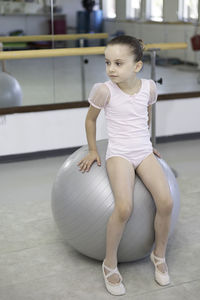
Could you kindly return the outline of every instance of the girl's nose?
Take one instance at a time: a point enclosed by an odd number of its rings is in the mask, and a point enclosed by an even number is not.
[[[109,71],[112,72],[114,71],[114,66],[111,64],[109,67]]]

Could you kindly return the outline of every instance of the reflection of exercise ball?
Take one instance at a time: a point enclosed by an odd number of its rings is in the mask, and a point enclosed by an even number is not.
[[[0,72],[0,108],[11,107],[18,106],[22,105],[22,93],[21,88],[18,82],[15,78],[8,74],[3,72]]]
[[[85,255],[99,260],[103,259],[105,255],[106,237],[106,225],[114,207],[114,200],[107,176],[104,159],[107,146],[107,140],[97,142],[98,151],[101,157],[101,167],[97,166],[95,162],[90,171],[83,174],[79,171],[77,164],[86,154],[88,150],[87,146],[83,146],[75,152],[68,158],[59,171],[53,186],[52,195],[52,209],[54,218],[63,237],[69,244],[81,253]],[[136,176],[134,192],[134,210],[126,226],[118,251],[118,258],[120,262],[124,262],[131,261],[143,258],[149,254],[153,246],[154,240],[154,228],[155,206],[151,196],[139,178]],[[178,186],[174,175],[169,167],[162,159],[158,159],[167,177],[174,203],[170,233],[172,233],[178,217],[180,203]]]

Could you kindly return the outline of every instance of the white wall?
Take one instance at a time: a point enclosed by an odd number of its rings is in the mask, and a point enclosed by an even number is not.
[[[200,104],[200,98],[188,98],[190,99],[173,100],[163,101],[159,101],[156,105],[156,130],[157,136],[171,136],[180,134],[195,133],[200,132],[200,122],[199,118]]]
[[[4,155],[25,153],[65,148],[79,146],[87,143],[85,132],[85,119],[87,112],[87,108],[81,108],[77,109],[71,109],[52,111],[33,113],[29,113],[15,114],[3,116],[0,117],[0,155]],[[104,114],[100,114],[97,125],[97,138],[100,139],[105,138],[106,134],[105,131],[105,125],[102,119]]]
[[[7,155],[59,149],[80,146],[87,143],[85,132],[85,119],[87,111],[87,108],[81,108],[77,109],[70,109],[54,111],[33,113],[26,113],[9,115],[0,117],[0,156]],[[200,132],[200,123],[199,119],[200,103],[200,98],[193,98],[189,99],[164,101],[158,101],[156,109],[156,126],[157,136],[167,136],[180,134]],[[97,140],[107,138],[104,114],[102,111],[97,122]]]

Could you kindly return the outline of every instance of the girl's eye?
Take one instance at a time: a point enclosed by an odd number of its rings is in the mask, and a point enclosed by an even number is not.
[[[116,63],[117,66],[120,66],[122,64],[120,63]]]
[[[109,62],[107,61],[104,62],[106,63],[104,64],[109,65]]]

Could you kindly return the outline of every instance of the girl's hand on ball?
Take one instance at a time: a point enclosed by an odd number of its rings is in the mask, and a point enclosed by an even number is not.
[[[86,170],[87,172],[91,169],[90,168],[94,161],[97,161],[97,165],[100,166],[101,166],[101,162],[100,157],[97,151],[89,151],[88,155],[86,156],[77,164],[80,168],[79,170],[83,172],[83,174]]]

